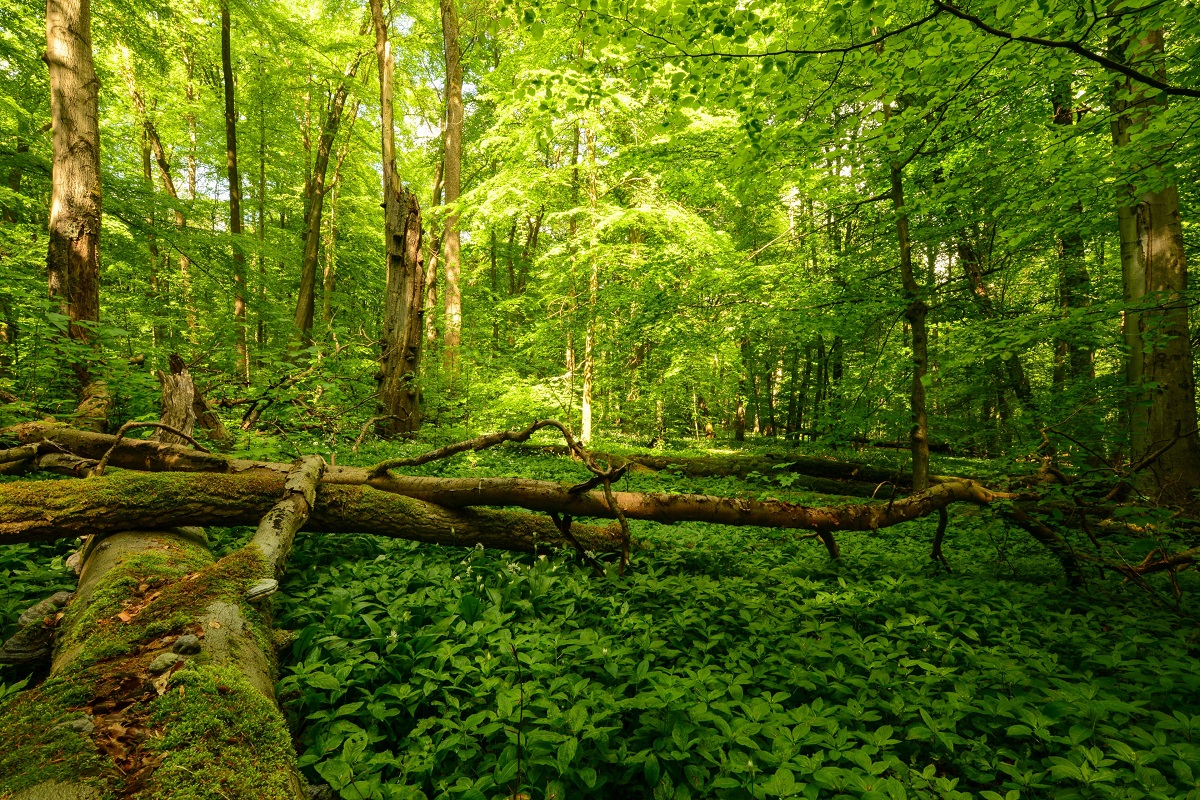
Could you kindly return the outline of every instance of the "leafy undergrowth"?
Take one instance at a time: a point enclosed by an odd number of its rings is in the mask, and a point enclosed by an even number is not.
[[[691,524],[634,526],[634,535],[651,542],[626,577],[596,578],[567,555],[527,556],[354,537],[302,537],[277,608],[279,625],[300,630],[279,686],[306,773],[346,798],[579,798],[922,797],[971,798],[1200,797],[1200,641],[1188,607],[1172,611],[1109,578],[1070,590],[1035,543],[968,508],[952,514],[947,552],[955,573],[936,570],[927,557],[933,526],[922,521],[872,535],[842,535],[843,561],[831,565],[818,544],[795,533]],[[564,459],[501,452],[473,454],[422,468],[428,474],[497,474],[578,481],[580,469]],[[765,494],[812,502],[765,478],[749,483],[637,474],[622,488]]]

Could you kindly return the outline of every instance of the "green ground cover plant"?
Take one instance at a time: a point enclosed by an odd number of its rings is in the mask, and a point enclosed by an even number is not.
[[[627,576],[598,578],[565,554],[523,555],[424,546],[362,537],[302,538],[278,608],[278,625],[296,630],[279,687],[306,773],[347,798],[647,797],[1080,798],[1200,797],[1200,676],[1194,667],[1200,644],[1189,608],[1173,609],[1108,577],[1071,590],[1035,542],[974,512],[951,519],[950,575],[928,561],[932,521],[872,534],[844,536],[842,562],[831,564],[818,544],[796,534],[692,524],[634,527],[647,544]],[[443,474],[503,473],[506,466],[525,474],[569,479],[576,469],[566,459],[495,453],[435,466]],[[630,479],[643,489],[763,492],[761,484],[640,475]]]

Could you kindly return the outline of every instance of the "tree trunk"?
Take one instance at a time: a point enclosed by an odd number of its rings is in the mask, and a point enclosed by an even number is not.
[[[1200,486],[1200,438],[1196,433],[1197,417],[1187,298],[1187,259],[1183,238],[1178,193],[1174,184],[1140,193],[1131,183],[1127,188],[1127,201],[1118,208],[1125,307],[1123,325],[1127,351],[1127,382],[1131,391],[1129,411],[1133,462],[1173,441],[1174,445],[1152,465],[1153,482],[1160,501],[1171,503],[1189,502],[1191,491]],[[1127,79],[1117,81],[1112,130],[1114,145],[1120,149],[1135,147],[1134,136],[1152,123],[1156,110],[1166,100]],[[1162,30],[1151,30],[1136,41],[1120,40],[1115,54],[1120,62],[1141,61],[1158,75],[1164,75],[1164,42]],[[1145,164],[1132,164],[1132,168],[1152,172],[1165,154],[1154,152],[1145,154]]]
[[[1065,317],[1069,318],[1073,310],[1084,308],[1090,305],[1089,294],[1090,278],[1085,261],[1084,239],[1078,229],[1083,220],[1083,206],[1077,199],[1071,206],[1073,218],[1070,228],[1059,234],[1059,304]],[[1055,386],[1061,390],[1069,384],[1082,385],[1094,377],[1093,354],[1091,347],[1073,330],[1080,324],[1076,320],[1067,322],[1068,329],[1056,344],[1054,379]],[[1059,126],[1074,126],[1073,97],[1070,82],[1056,92],[1054,98],[1054,123]]]
[[[535,255],[545,211],[544,204],[535,215],[529,217],[526,224],[526,234],[525,241],[521,254],[519,273],[517,277],[517,293],[523,293],[526,288],[530,268]]]
[[[90,0],[48,0],[46,22],[47,46],[45,57],[49,70],[53,147],[52,182],[47,263],[49,295],[68,319],[68,336],[79,342],[96,344],[96,330],[100,312],[98,250],[101,228],[102,200],[99,157],[98,80],[93,66],[91,32]],[[71,365],[81,387],[86,386],[90,377],[86,361],[80,360]]]
[[[258,237],[258,255],[254,260],[258,261],[258,294],[257,323],[254,327],[254,344],[258,344],[258,353],[262,353],[266,338],[266,321],[264,312],[266,308],[266,256],[264,244],[266,240],[266,101],[265,92],[259,91],[258,108],[258,224],[254,225],[254,232]],[[265,78],[262,59],[258,61],[258,73],[259,85],[263,85]]]
[[[153,122],[149,116],[144,99],[137,86],[132,64],[127,62],[123,69],[125,79],[131,98],[142,124],[142,136],[141,147],[143,184],[147,197],[147,203],[153,206],[154,184],[152,172],[152,152],[161,172],[165,163],[165,154]],[[149,260],[149,279],[151,290],[149,299],[155,309],[161,309],[166,300],[160,286],[159,269],[161,256],[154,231],[156,222],[153,212],[148,212],[146,218],[147,229],[146,237]],[[155,345],[161,345],[168,336],[159,313],[155,313],[152,325],[152,335]],[[165,186],[169,181],[169,177],[163,180]]]
[[[746,403],[747,391],[747,377],[750,367],[750,347],[748,338],[744,336],[740,343],[740,360],[738,368],[738,377],[736,390],[734,420],[733,421],[734,440],[740,442],[744,441],[747,423]]]
[[[0,483],[0,543],[44,541],[133,529],[153,529],[184,523],[227,526],[256,524],[282,494],[289,465],[264,463],[237,474],[199,473],[153,473],[119,470],[88,478],[86,483],[60,480]],[[485,547],[526,552],[572,546],[548,517],[525,513],[463,507],[481,503],[468,486],[452,479],[441,494],[458,509],[366,485],[338,485],[329,481],[365,478],[365,471],[326,476],[304,530],[326,533],[365,533],[451,546]],[[595,509],[612,518],[602,492],[573,496],[558,484],[510,479],[513,489],[482,484],[482,501],[509,493],[533,505],[582,510]],[[599,552],[619,552],[621,539],[618,528],[576,524],[569,530],[587,549]],[[412,492],[439,494],[437,486],[417,484]],[[390,487],[398,479],[377,479],[381,486]]]
[[[24,159],[29,152],[28,125],[24,116],[19,114],[17,121],[17,134],[15,146],[15,151],[17,158],[16,164],[10,169],[7,178],[7,185],[11,192],[19,198],[22,189],[23,169]],[[7,223],[12,223],[18,220],[17,206],[3,206],[1,219]],[[14,202],[20,203],[19,199]]]
[[[919,492],[929,487],[929,445],[924,378],[928,368],[926,318],[928,307],[920,296],[921,290],[915,279],[912,266],[912,251],[907,212],[905,206],[902,170],[897,164],[891,167],[891,199],[897,215],[896,219],[903,287],[908,303],[905,313],[911,327],[911,342],[913,365],[910,398],[912,425],[910,434],[913,482],[913,489]]]
[[[972,244],[964,239],[959,242],[958,250],[960,263],[967,278],[974,299],[985,319],[996,320],[999,316],[984,280],[980,254]],[[1032,401],[1032,389],[1019,356],[1015,352],[1003,362],[1004,380],[1021,403],[1026,405]]]
[[[444,42],[446,77],[445,87],[446,103],[446,119],[444,161],[444,188],[445,204],[451,205],[457,202],[460,196],[463,125],[463,109],[462,92],[463,72],[459,39],[459,27],[454,0],[440,0],[441,17]],[[445,322],[443,355],[448,391],[453,392],[459,369],[462,321],[462,304],[460,282],[460,244],[459,215],[455,210],[446,219],[443,237],[444,254],[443,281],[445,308]]]
[[[221,50],[224,99],[226,148],[230,217],[230,232],[233,238],[234,302],[235,343],[237,354],[236,372],[244,382],[249,382],[249,355],[247,339],[246,272],[245,259],[240,240],[243,230],[240,181],[237,160],[236,117],[230,34],[231,23],[228,0],[221,0]]]
[[[17,749],[0,752],[0,768],[8,785],[25,786],[15,796],[26,799],[161,796],[178,793],[180,785],[199,781],[223,797],[301,800],[307,796],[297,770],[290,735],[273,693],[277,669],[268,617],[251,604],[270,592],[259,591],[276,562],[271,556],[286,554],[290,536],[307,518],[317,478],[309,471],[301,502],[295,501],[295,477],[285,476],[287,493],[275,499],[251,544],[215,563],[201,528],[156,529],[154,522],[134,531],[122,520],[107,531],[90,531],[82,551],[78,586],[58,623],[49,678],[0,708],[0,730],[18,730]],[[171,450],[170,445],[142,443]]]
[[[397,172],[395,153],[392,88],[394,65],[381,0],[371,0],[372,19],[375,32],[381,99],[382,143],[386,256],[387,260],[385,304],[379,379],[380,434],[384,436],[415,432],[420,425],[419,396],[416,384],[423,334],[424,279],[420,256],[422,235],[419,204],[415,195],[405,189]]]
[[[215,796],[277,800],[304,799],[287,725],[275,702],[273,673],[276,669],[268,622],[246,599],[245,588],[262,572],[261,556],[247,547],[215,563],[200,528],[117,532],[102,539],[87,555],[76,592],[57,627],[55,652],[49,677],[36,687],[18,695],[0,711],[0,727],[22,726],[18,751],[0,755],[8,779],[31,786],[16,796],[23,798],[66,798],[166,796],[199,779]],[[38,779],[52,762],[57,780]],[[28,719],[47,721],[29,726]]]
[[[158,371],[158,376],[161,386],[161,422],[191,437],[196,420],[195,404],[197,395],[190,373],[180,360],[173,360],[171,372]],[[152,439],[168,444],[184,444],[187,440],[173,433],[159,429],[154,432]]]
[[[342,79],[333,93],[321,130],[311,177],[309,200],[305,224],[302,272],[294,318],[294,327],[302,345],[311,345],[315,312],[315,291],[327,170],[333,147],[341,122],[350,84],[362,59],[357,54],[345,69]]]
[[[595,137],[593,132],[585,131],[589,163],[588,190],[590,213],[590,236],[588,254],[590,264],[588,305],[584,347],[583,380],[581,407],[581,442],[586,444],[591,441],[593,430],[593,403],[595,372],[595,344],[599,290],[599,262],[596,250],[598,243],[597,221],[598,207],[598,198],[596,168]]]
[[[440,249],[442,245],[442,235],[433,227],[430,232],[432,241],[429,246],[424,279],[425,283],[424,300],[424,318],[427,356],[431,355],[437,340],[438,331],[436,319],[437,297],[437,288],[436,275]],[[445,163],[443,158],[439,163],[435,175],[432,206],[442,206],[443,175]],[[494,232],[493,235],[493,263],[495,258],[494,247]],[[443,141],[446,134],[443,130]]]

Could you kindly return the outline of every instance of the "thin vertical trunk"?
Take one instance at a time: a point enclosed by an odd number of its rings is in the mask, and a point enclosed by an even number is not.
[[[1073,218],[1070,228],[1060,233],[1058,243],[1060,264],[1059,275],[1059,303],[1064,316],[1069,317],[1072,310],[1089,306],[1088,292],[1090,279],[1085,261],[1084,240],[1077,226],[1083,219],[1082,205],[1077,199],[1071,206]],[[1054,382],[1055,388],[1062,390],[1068,383],[1079,384],[1093,377],[1093,352],[1087,344],[1079,341],[1080,337],[1074,330],[1078,322],[1068,322],[1068,328],[1056,344]],[[1068,127],[1074,124],[1071,84],[1060,86],[1054,97],[1054,124]]]
[[[15,196],[19,196],[22,188],[23,170],[23,161],[30,148],[28,137],[28,124],[24,115],[20,115],[17,122],[18,128],[15,150],[17,162],[10,170],[7,177],[7,186]],[[17,222],[18,216],[15,206],[4,206],[2,218],[5,223]]]
[[[590,262],[588,306],[585,333],[582,394],[581,407],[582,420],[581,431],[581,441],[585,444],[591,440],[593,431],[592,410],[595,373],[595,345],[599,288],[599,263],[595,252],[598,232],[597,227],[598,199],[596,168],[595,135],[588,130],[586,137],[589,163],[588,186],[590,236],[588,253]]]
[[[336,256],[337,224],[337,215],[342,179],[342,170],[345,159],[349,151],[353,134],[353,130],[360,108],[360,102],[356,100],[350,115],[347,136],[340,149],[335,167],[332,185],[328,237],[326,248],[326,263],[322,284],[322,320],[326,327],[331,327],[334,318],[333,297],[335,289],[337,260]]]
[[[379,387],[380,434],[387,435],[416,432],[420,424],[418,388],[416,384],[423,336],[423,270],[420,258],[422,235],[419,204],[415,195],[404,188],[396,167],[393,104],[393,80],[394,62],[381,0],[369,0],[375,34],[380,91],[386,269],[384,320],[381,344]]]
[[[454,0],[440,0],[446,71],[445,91],[446,101],[446,121],[444,159],[444,187],[445,203],[450,206],[458,201],[460,194],[463,125],[462,81],[463,75],[459,37],[459,26]],[[444,255],[443,278],[445,305],[445,323],[443,356],[448,390],[452,392],[458,375],[462,324],[462,304],[460,282],[460,245],[459,216],[456,210],[447,217],[443,236]]]
[[[144,128],[141,140],[141,151],[143,186],[147,196],[146,201],[151,206],[145,217],[147,228],[145,236],[148,254],[148,275],[150,288],[149,297],[152,309],[152,340],[156,347],[165,341],[166,333],[160,313],[166,298],[162,296],[159,279],[159,265],[161,256],[155,232],[155,219],[153,211],[154,187],[151,159],[151,149],[147,132]]]
[[[814,393],[812,427],[817,429],[822,423],[825,418],[824,409],[828,377],[827,373],[828,365],[827,351],[823,335],[819,334],[817,338],[816,359],[816,373],[814,383]]]
[[[813,426],[806,414],[808,390],[810,385],[812,369],[812,345],[805,345],[804,366],[797,403],[798,407],[797,424],[798,433],[797,442],[807,429]]]
[[[498,289],[497,254],[497,240],[494,228],[489,228],[489,240],[490,281],[492,312],[492,348],[496,350],[499,340],[499,318],[495,309],[495,303],[499,300]]]
[[[194,105],[197,100],[194,80],[195,60],[194,52],[189,46],[184,46],[182,55],[186,74],[185,98],[187,109],[186,119],[188,134],[187,177],[188,200],[195,201],[197,192],[197,125]],[[190,339],[194,345],[197,341],[198,317],[191,288],[190,259],[185,252],[181,252],[179,260],[180,276],[180,287],[185,307],[186,322]],[[181,233],[186,226],[185,214],[176,208],[176,222],[177,228]],[[179,198],[172,181],[167,190],[178,205]],[[164,175],[164,182],[170,181],[170,175],[168,171]],[[160,163],[160,170],[165,162],[165,157]],[[182,248],[186,251],[187,245],[185,241]]]
[[[959,261],[964,270],[974,299],[984,318],[991,320],[998,319],[998,314],[987,286],[984,280],[982,260],[978,250],[967,239],[961,239],[958,246]],[[1028,405],[1032,399],[1032,389],[1019,355],[1015,352],[1002,362],[1004,381],[1022,404]]]
[[[746,422],[746,378],[749,368],[750,361],[749,352],[749,338],[743,338],[740,343],[740,353],[741,357],[738,372],[738,379],[736,393],[736,404],[734,416],[734,440],[740,442],[745,440]]]
[[[1197,416],[1187,298],[1187,268],[1177,187],[1172,183],[1157,189],[1139,192],[1132,184],[1127,187],[1127,199],[1118,209],[1125,305],[1124,330],[1128,353],[1127,380],[1131,390],[1129,411],[1133,460],[1175,442],[1150,468],[1161,501],[1188,502],[1190,492],[1200,485],[1200,438],[1196,434]],[[1116,82],[1112,131],[1115,148],[1134,148],[1137,135],[1150,125],[1166,99],[1123,78]],[[1151,30],[1114,42],[1114,57],[1164,76],[1164,40],[1162,30]],[[1133,168],[1149,173],[1163,160],[1164,153],[1148,152]]]
[[[237,353],[237,373],[243,381],[249,382],[249,357],[246,326],[247,309],[246,300],[246,275],[245,258],[241,248],[240,238],[243,232],[243,223],[241,207],[241,190],[237,163],[236,118],[230,35],[230,16],[228,0],[221,0],[221,40],[225,119],[226,149],[230,212],[230,231],[233,241],[235,346]]]
[[[93,65],[89,0],[48,0],[46,22],[47,46],[45,57],[49,70],[53,140],[52,189],[47,262],[49,295],[68,319],[69,338],[85,343],[96,344],[94,326],[99,320],[99,280],[98,257],[102,209],[99,152],[98,107],[98,82]],[[82,388],[90,379],[86,361],[82,359],[71,365]]]
[[[777,386],[775,380],[775,363],[768,363],[764,378],[765,389],[766,423],[764,429],[764,433],[769,436],[775,436],[776,432],[775,407],[775,393]]]
[[[566,343],[564,357],[566,385],[572,407],[574,399],[574,383],[576,372],[576,336],[577,299],[575,278],[578,252],[577,240],[578,230],[578,213],[580,184],[581,130],[578,120],[573,123],[573,142],[571,180],[571,209],[568,234],[568,246],[570,257],[570,287],[568,293],[567,304],[563,314],[564,335]],[[510,281],[512,281],[511,264],[510,260]],[[515,226],[511,232],[515,236]]]
[[[160,289],[159,270],[161,256],[155,232],[156,221],[153,213],[154,183],[152,168],[152,149],[157,153],[162,152],[162,146],[153,123],[148,115],[145,101],[137,85],[132,65],[126,57],[122,71],[131,99],[142,124],[141,152],[143,187],[146,194],[146,202],[150,207],[145,218],[147,228],[145,235],[148,253],[148,275],[150,287],[149,300],[153,309],[152,338],[156,346],[161,344],[167,336],[159,312],[165,300]]]
[[[346,69],[330,100],[317,144],[317,149],[309,184],[309,199],[305,224],[302,272],[294,318],[294,331],[303,345],[311,344],[315,310],[316,279],[321,235],[321,226],[325,195],[327,170],[334,143],[341,123],[350,82],[356,74],[362,55],[356,55]]]
[[[509,296],[515,296],[517,292],[516,279],[516,270],[514,265],[515,245],[515,240],[518,223],[518,218],[514,216],[509,232],[506,250],[506,262],[509,290]]]
[[[432,225],[430,233],[432,241],[428,249],[425,277],[424,300],[425,317],[424,317],[426,345],[432,349],[437,341],[437,323],[436,319],[437,293],[436,276],[440,249],[442,242],[442,236]],[[442,197],[444,166],[444,159],[440,159],[435,176],[432,200],[432,206],[436,207],[442,204]],[[493,235],[493,261],[494,257],[494,233]]]
[[[165,148],[153,122],[146,113],[143,98],[131,84],[134,102],[143,119],[144,136],[158,168],[161,183],[168,196],[176,206],[174,213],[176,229],[181,232],[186,229],[186,218],[182,210],[178,207],[180,200],[175,184]],[[185,304],[187,308],[187,323],[190,329],[198,325],[194,308],[191,305],[189,286],[187,277],[190,260],[187,255],[181,252],[180,260],[181,281]]]
[[[265,342],[265,310],[267,306],[266,285],[265,228],[266,213],[265,208],[266,182],[266,132],[265,93],[262,89],[265,77],[260,56],[259,63],[259,80],[260,84],[258,118],[258,176],[257,199],[257,217],[256,232],[259,242],[257,261],[259,281],[259,299],[255,337],[260,353]]]
[[[530,267],[536,252],[540,232],[545,211],[544,204],[535,216],[528,217],[526,223],[526,234],[524,244],[521,252],[519,272],[517,278],[517,293],[525,292]]]
[[[910,399],[912,425],[910,435],[913,484],[914,491],[922,491],[929,487],[929,448],[924,377],[928,368],[926,321],[928,307],[920,295],[921,290],[914,277],[912,263],[912,251],[908,217],[905,205],[902,168],[894,164],[890,170],[892,203],[897,215],[896,220],[903,288],[908,302],[905,315],[910,324],[913,365]]]

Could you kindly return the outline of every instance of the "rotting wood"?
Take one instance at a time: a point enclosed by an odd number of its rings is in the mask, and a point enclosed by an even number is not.
[[[161,402],[162,412],[160,421],[164,425],[178,430],[190,438],[196,421],[195,406],[196,391],[189,371],[184,367],[177,371],[158,371],[157,375],[161,385]],[[160,428],[151,437],[155,439],[170,444],[184,444],[187,439]]]
[[[282,575],[296,533],[307,521],[314,505],[318,486],[325,468],[325,463],[321,456],[303,456],[295,462],[284,483],[284,495],[262,518],[250,544],[258,548],[264,561],[267,577],[278,577]]]

